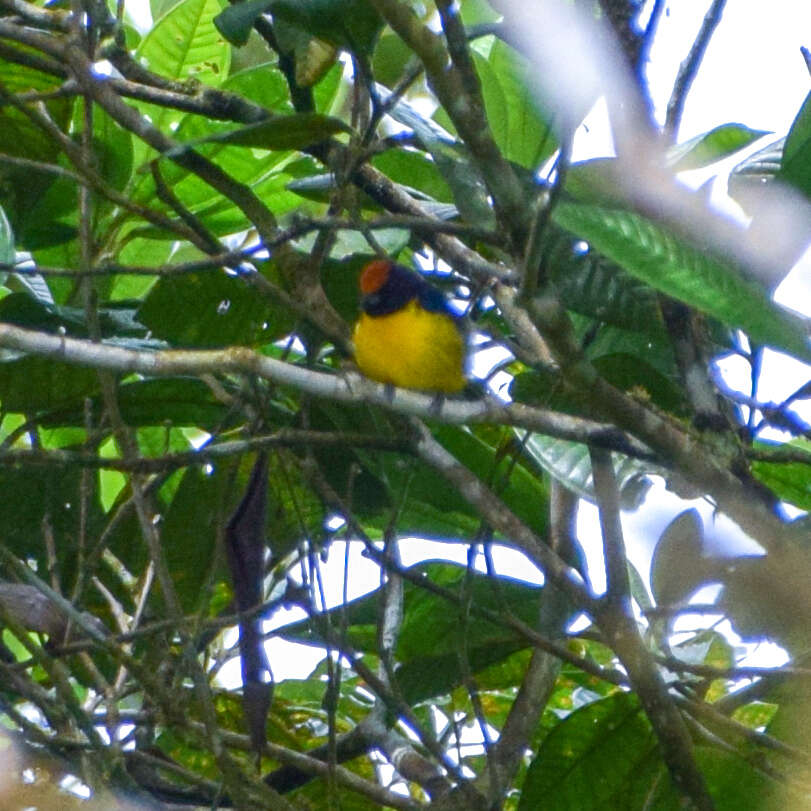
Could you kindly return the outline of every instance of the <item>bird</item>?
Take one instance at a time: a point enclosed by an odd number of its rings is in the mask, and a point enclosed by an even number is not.
[[[416,273],[387,259],[377,259],[367,263],[362,269],[359,279],[361,312],[353,333],[356,363],[363,374],[376,381],[399,387],[443,394],[457,393],[465,387],[466,342],[462,319],[453,309],[443,293]]]

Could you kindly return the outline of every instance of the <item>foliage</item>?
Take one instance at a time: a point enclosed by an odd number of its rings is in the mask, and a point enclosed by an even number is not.
[[[809,360],[808,321],[774,303],[771,292],[791,267],[674,183],[670,171],[709,170],[765,135],[733,122],[663,150],[657,135],[647,164],[641,122],[634,154],[578,162],[565,121],[582,122],[588,93],[565,109],[549,88],[570,66],[541,64],[521,33],[521,4],[479,0],[422,4],[395,0],[153,0],[146,32],[88,1],[80,22],[61,4],[0,0],[0,518],[0,717],[22,755],[1,779],[24,786],[23,770],[47,753],[60,787],[79,780],[107,808],[113,791],[147,807],[533,809],[647,809],[808,807],[811,709],[804,663],[811,617],[808,522],[785,519],[811,504],[809,432],[793,406],[810,395],[804,378],[781,404],[754,400],[762,365],[779,356]],[[479,380],[459,398],[388,389],[351,371],[351,334],[361,265],[381,253],[422,270],[465,309],[472,337],[505,347],[509,402]],[[684,498],[706,497],[762,546],[765,554],[729,559],[710,549],[700,512],[686,508],[656,540],[650,579],[625,559],[618,510],[639,508],[655,475]],[[738,164],[729,188],[750,203],[755,185],[793,202],[811,196],[811,95],[785,139]],[[782,644],[789,664],[773,673],[738,668],[740,650],[707,626],[674,637],[674,621],[698,588],[721,584],[713,609],[745,637]],[[582,19],[585,32],[597,17],[622,35],[614,57],[634,62],[638,82],[613,107],[628,110],[648,93],[642,67],[658,21],[626,28],[632,2]],[[324,657],[309,677],[268,683],[284,663],[265,658],[261,620],[274,618],[275,638],[317,648]],[[578,498],[598,504],[608,590],[596,595],[574,530]],[[333,601],[334,561],[345,553],[350,578],[359,550],[380,572],[368,595]],[[400,565],[400,550],[414,538],[436,538],[469,558]],[[752,386],[743,394],[714,376],[714,362],[732,355],[748,366]],[[504,546],[524,554],[526,582],[497,573]],[[538,70],[557,72],[535,87]]]

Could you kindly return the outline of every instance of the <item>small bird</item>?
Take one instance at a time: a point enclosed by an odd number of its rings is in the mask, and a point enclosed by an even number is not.
[[[405,388],[444,393],[460,392],[465,386],[465,338],[461,318],[452,309],[444,294],[416,273],[388,260],[376,259],[365,265],[359,278],[361,314],[354,330],[355,359],[360,370],[367,376],[377,381]]]

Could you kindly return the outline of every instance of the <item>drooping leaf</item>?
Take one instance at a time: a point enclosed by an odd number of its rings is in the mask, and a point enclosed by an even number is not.
[[[271,683],[264,678],[270,673],[261,632],[261,618],[257,616],[249,617],[245,613],[260,604],[263,595],[268,491],[268,471],[267,454],[262,452],[258,456],[253,468],[243,498],[225,527],[225,541],[228,563],[239,613],[239,643],[243,693],[243,707],[254,749],[259,754],[266,743],[266,721],[270,705]]]
[[[247,1],[228,6],[214,18],[214,24],[223,37],[234,45],[243,46],[247,44],[249,36],[257,19],[271,7],[273,0],[245,0]]]
[[[676,516],[664,530],[655,547],[651,567],[651,588],[657,603],[661,605],[673,605],[687,600],[703,581],[706,567],[702,566],[702,557],[704,553],[703,524],[700,514],[694,509],[688,509]]]
[[[771,302],[766,291],[755,282],[747,281],[734,266],[675,237],[653,222],[629,211],[563,203],[554,208],[553,217],[558,224],[590,243],[592,247],[624,267],[628,272],[660,291],[749,334],[753,340],[793,354],[800,358],[811,359],[811,352],[803,325],[799,319]]]

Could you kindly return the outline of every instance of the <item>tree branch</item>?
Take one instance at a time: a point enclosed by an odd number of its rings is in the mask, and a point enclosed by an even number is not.
[[[671,141],[675,142],[677,137],[688,93],[695,79],[708,46],[713,35],[721,20],[726,0],[713,0],[687,58],[681,64],[667,108],[664,130],[666,135]]]
[[[603,536],[607,572],[608,590],[596,615],[598,624],[628,673],[630,681],[656,733],[673,782],[699,810],[712,811],[714,806],[703,777],[694,760],[692,742],[688,729],[640,636],[631,611],[629,582],[619,512],[619,494],[609,453],[592,451],[592,468]]]

